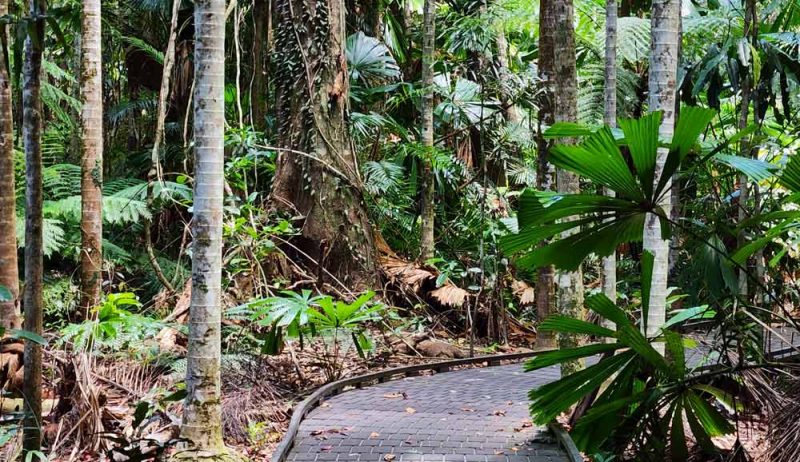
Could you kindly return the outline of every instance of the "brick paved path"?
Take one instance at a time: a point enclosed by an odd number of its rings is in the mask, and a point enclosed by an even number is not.
[[[430,461],[443,462],[568,462],[566,454],[543,428],[531,425],[527,408],[527,392],[534,387],[559,378],[559,367],[551,367],[532,373],[523,373],[521,363],[485,368],[468,369],[429,376],[411,377],[347,392],[331,398],[327,402],[310,413],[301,425],[288,461],[301,462],[327,461],[380,462]]]

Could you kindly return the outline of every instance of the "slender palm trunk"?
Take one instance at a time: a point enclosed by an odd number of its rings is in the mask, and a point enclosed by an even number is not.
[[[554,74],[555,19],[554,0],[540,0],[540,25],[538,70],[542,89],[538,112],[539,136],[538,142],[537,185],[538,190],[553,191],[555,184],[555,169],[547,160],[550,143],[541,136],[544,126],[552,125],[555,121],[554,110],[555,99],[554,92],[555,79]],[[555,269],[551,264],[539,269],[536,286],[536,297],[537,317],[540,321],[546,319],[554,310]],[[537,349],[546,349],[555,346],[554,339],[550,331],[538,331],[537,336]]]
[[[421,251],[420,259],[424,261],[433,257],[435,244],[434,228],[435,214],[434,206],[435,182],[430,158],[434,143],[433,108],[433,59],[435,44],[435,22],[436,0],[425,0],[423,26],[422,83],[424,93],[422,100],[422,119],[421,136],[423,145],[426,149],[423,165],[422,180],[421,229],[420,247]]]
[[[20,327],[19,304],[19,282],[16,235],[16,207],[13,132],[12,101],[12,93],[9,68],[8,43],[8,37],[5,24],[0,24],[0,285],[8,289],[11,294],[11,301],[0,302],[0,328],[11,329]],[[4,0],[0,0],[0,17],[8,15],[8,3]]]
[[[554,46],[555,106],[555,122],[577,122],[577,79],[576,52],[574,32],[574,9],[572,0],[554,0],[556,28]],[[557,307],[559,314],[582,320],[585,316],[583,304],[584,292],[581,268],[574,271],[559,271],[557,275]],[[573,194],[580,192],[578,176],[574,173],[558,169],[557,174],[557,190],[561,193]],[[580,339],[575,335],[558,333],[558,346],[563,349],[573,347],[580,343]],[[576,361],[562,364],[562,375],[567,375],[582,368],[582,362]]]
[[[102,85],[101,24],[101,0],[83,0],[81,50],[81,140],[82,156],[81,203],[82,207],[81,220],[81,237],[82,241],[81,256],[81,319],[86,319],[91,308],[99,304],[102,290],[102,193],[103,171],[103,108]]]
[[[224,137],[225,118],[224,113],[225,0],[195,0],[195,52],[194,56],[196,81],[194,100],[195,178],[192,229],[192,281],[187,360],[186,397],[181,435],[189,441],[198,458],[211,459],[225,453],[222,437],[220,400],[221,316],[222,218],[223,197]]]
[[[44,16],[46,8],[44,0],[29,0],[29,14],[33,19],[28,27],[28,35],[24,44],[23,85],[23,136],[26,164],[25,259],[25,284],[23,300],[25,312],[24,329],[42,335],[43,312],[42,308],[43,286],[43,204],[41,139],[42,127],[41,72],[44,37]],[[42,347],[38,344],[26,339],[24,353],[24,380],[23,391],[25,406],[23,445],[25,452],[40,450],[42,433],[41,429],[42,367]]]
[[[676,0],[654,0],[652,7],[651,31],[652,35],[649,80],[649,111],[663,111],[659,135],[665,139],[671,139],[674,132],[674,125],[678,52],[680,2]],[[660,221],[656,215],[650,213],[646,219],[643,237],[643,248],[654,255],[654,264],[645,333],[649,337],[657,336],[665,321],[669,249],[669,241],[662,239]],[[655,185],[660,181],[665,162],[669,152],[667,148],[658,148],[654,179]],[[668,184],[662,197],[658,198],[658,204],[669,217],[671,204],[670,189]],[[663,343],[657,346],[663,351]]]
[[[316,266],[318,279],[348,286],[348,288],[370,286],[375,282],[375,244],[364,198],[357,154],[353,149],[346,121],[349,115],[349,82],[345,51],[345,10],[343,0],[321,0],[313,4],[299,0],[276,0],[277,24],[274,59],[278,132],[278,145],[283,149],[278,157],[271,195],[272,206],[302,218],[302,234],[295,239],[296,247],[302,250],[296,258]]]
[[[741,81],[741,95],[739,129],[747,128],[750,110],[751,89],[757,82],[752,81],[753,77],[752,69],[748,68]],[[747,207],[750,196],[749,178],[744,174],[739,174],[738,219],[740,223],[746,220],[749,216]],[[757,18],[755,12],[756,7],[755,0],[746,0],[743,28],[743,37],[748,40],[752,34],[751,30],[757,27]],[[740,296],[746,299],[748,295],[748,272],[745,268],[739,270],[738,287]],[[751,147],[748,139],[743,139],[740,145],[740,149],[742,157],[751,157]],[[747,234],[743,229],[737,237],[739,249],[747,243]]]
[[[611,127],[616,127],[617,97],[616,72],[617,22],[617,0],[606,0],[605,68],[604,105],[604,123]],[[616,301],[616,285],[617,281],[616,268],[616,252],[603,258],[603,272],[602,283],[603,292],[611,301]],[[613,196],[613,190],[605,192]]]

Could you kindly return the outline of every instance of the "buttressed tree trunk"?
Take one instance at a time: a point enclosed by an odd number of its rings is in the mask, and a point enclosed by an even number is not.
[[[225,0],[195,0],[194,22],[195,26],[195,46],[194,59],[196,82],[194,96],[195,177],[192,228],[192,280],[187,357],[186,396],[181,435],[189,441],[194,460],[211,460],[225,454],[221,424],[221,382],[220,371],[221,349],[221,293],[224,142],[225,117],[224,112]]]
[[[611,127],[616,127],[617,96],[616,73],[617,19],[617,0],[606,0],[605,68],[604,103],[604,123]],[[604,294],[612,301],[616,301],[616,286],[617,282],[616,267],[616,253],[603,258],[603,274],[602,281]],[[606,191],[612,195],[613,191]]]
[[[576,52],[574,32],[574,9],[572,0],[553,0],[555,11],[554,68],[555,84],[555,122],[577,122],[577,81]],[[582,271],[579,267],[576,271],[559,271],[557,275],[557,308],[560,314],[579,319],[584,319]],[[557,189],[559,193],[580,193],[579,182],[576,174],[560,169],[557,172]],[[580,339],[574,335],[558,333],[558,348],[569,348],[577,345]],[[562,375],[567,375],[576,371],[583,366],[577,361],[562,365]]]
[[[273,207],[302,217],[301,235],[296,241],[297,247],[314,260],[320,278],[328,279],[330,275],[351,286],[370,285],[375,279],[375,250],[372,229],[368,219],[356,154],[352,149],[348,126],[349,78],[344,50],[345,38],[344,8],[342,0],[275,0],[278,23],[276,30],[275,76],[278,129],[278,144],[282,150],[278,157],[271,195]]]
[[[43,312],[42,308],[43,286],[43,206],[41,137],[42,129],[41,74],[44,34],[44,17],[46,5],[44,0],[29,0],[29,15],[33,19],[28,27],[28,35],[24,44],[23,83],[23,127],[22,132],[26,163],[25,260],[25,285],[23,299],[25,313],[24,330],[42,335]],[[23,452],[39,451],[41,446],[42,349],[39,344],[26,339],[24,351],[24,382],[23,389],[25,413],[23,424]]]
[[[0,285],[8,289],[11,294],[11,301],[0,302],[0,327],[7,329],[20,328],[19,303],[19,282],[16,235],[16,204],[13,136],[12,95],[9,68],[7,31],[5,24],[0,24]],[[8,15],[8,3],[0,0],[0,16]]]
[[[82,150],[81,183],[81,308],[82,312],[79,318],[86,319],[90,310],[100,302],[102,283],[102,193],[103,171],[103,118],[101,32],[101,0],[83,0],[81,50],[81,146]]]
[[[426,151],[423,158],[421,219],[420,260],[424,262],[434,256],[435,244],[434,228],[435,220],[434,198],[435,194],[435,180],[432,168],[431,157],[434,144],[433,107],[433,59],[435,44],[435,22],[436,0],[425,0],[424,7],[422,70],[422,84],[424,93],[422,100],[422,120],[421,133],[422,143]]]
[[[652,36],[649,77],[649,111],[664,111],[658,135],[664,139],[671,139],[674,132],[674,126],[678,49],[680,2],[676,0],[654,0],[652,4],[651,32]],[[643,237],[643,248],[654,255],[654,266],[649,301],[649,309],[645,333],[649,337],[656,337],[665,321],[667,288],[669,241],[662,239],[660,221],[656,215],[650,213],[646,219]],[[658,184],[669,150],[665,148],[658,148],[654,183]],[[665,192],[659,200],[659,205],[668,217],[670,213],[671,200],[668,183]],[[663,351],[663,344],[657,344],[658,348]]]
[[[537,168],[537,189],[541,190],[550,191],[554,190],[555,174],[553,166],[546,160],[550,143],[541,136],[543,126],[548,126],[553,124],[555,120],[554,111],[554,63],[555,19],[554,0],[541,0],[539,16],[540,20],[539,50],[538,69],[542,90],[538,110],[539,136],[537,150],[538,159]],[[545,319],[553,312],[555,275],[555,271],[552,265],[548,265],[539,269],[536,286],[536,297],[537,317],[540,321]],[[554,339],[550,331],[538,331],[537,336],[537,348],[546,349],[555,346]]]

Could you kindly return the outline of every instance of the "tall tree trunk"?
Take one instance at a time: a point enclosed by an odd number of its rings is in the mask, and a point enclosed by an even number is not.
[[[664,111],[658,135],[665,139],[671,139],[674,132],[674,126],[678,49],[680,2],[676,0],[654,0],[652,6],[651,30],[652,35],[649,80],[649,111]],[[643,248],[654,255],[654,263],[645,333],[649,337],[656,337],[665,321],[667,288],[669,241],[662,239],[660,222],[656,214],[649,214],[646,219],[643,237]],[[668,148],[660,147],[657,152],[654,184],[658,184],[669,152]],[[670,213],[671,201],[668,184],[662,197],[658,198],[658,204],[668,217]],[[658,348],[663,351],[663,344],[657,344]]]
[[[758,83],[753,81],[754,75],[752,71],[752,67],[748,66],[741,79],[741,93],[739,129],[747,128],[750,110],[751,88]],[[738,219],[740,223],[746,220],[749,216],[747,208],[750,194],[749,180],[746,174],[740,174],[738,179],[739,185],[738,212]],[[756,5],[754,0],[746,0],[743,28],[743,37],[747,40],[752,34],[752,29],[757,28],[757,17],[755,13]],[[748,270],[742,267],[739,271],[738,283],[739,295],[746,299],[748,295]],[[745,138],[740,142],[740,149],[742,157],[750,157],[751,153],[750,141]],[[747,233],[742,229],[737,237],[739,248],[743,247],[747,240]]]
[[[431,158],[434,144],[433,102],[433,72],[435,40],[435,22],[436,0],[425,0],[424,7],[422,70],[422,83],[423,89],[421,139],[426,151],[423,158],[421,215],[420,260],[425,261],[434,257],[435,243],[434,229],[435,219],[434,199],[435,193],[435,179],[432,168]]]
[[[266,35],[269,27],[269,18],[271,14],[271,0],[253,0],[253,31],[254,39],[252,51],[253,59],[253,77],[250,96],[252,118],[251,123],[258,130],[263,130],[265,127],[266,95],[267,91],[265,83],[265,55],[268,55],[269,51]],[[264,45],[267,45],[266,54]]]
[[[555,122],[577,122],[577,81],[576,52],[574,32],[574,10],[572,0],[553,0],[555,11],[554,72],[555,80]],[[557,308],[560,314],[581,320],[585,317],[583,304],[584,290],[581,271],[579,267],[575,272],[559,271],[557,275]],[[579,180],[576,174],[560,169],[557,172],[557,189],[559,193],[571,194],[580,192]],[[580,340],[576,335],[558,333],[558,345],[560,349],[573,347],[579,344]],[[582,362],[575,361],[562,364],[562,375],[569,375],[582,367]]]
[[[43,219],[42,159],[41,144],[42,125],[41,72],[44,37],[44,18],[46,7],[45,0],[29,0],[29,13],[32,20],[28,27],[28,34],[24,46],[23,85],[23,136],[26,164],[25,259],[25,283],[23,301],[25,311],[24,330],[42,335],[43,311],[43,237],[42,233]],[[26,339],[24,351],[24,380],[23,391],[25,406],[23,446],[25,452],[38,451],[41,446],[42,430],[41,412],[42,384],[42,347],[38,344]]]
[[[279,23],[276,32],[275,76],[278,129],[278,142],[280,149],[271,195],[272,206],[303,218],[297,247],[313,260],[321,277],[328,280],[331,276],[350,286],[369,285],[375,281],[375,251],[373,235],[364,200],[357,156],[353,150],[346,120],[349,115],[349,80],[344,50],[345,40],[344,4],[342,0],[321,0],[313,4],[299,0],[276,0],[276,9]]]
[[[511,73],[509,69],[508,56],[508,46],[505,34],[501,29],[497,34],[496,39],[498,72],[500,78],[503,79],[510,77]],[[509,124],[520,124],[520,117],[513,100],[506,98],[503,104],[504,117]]]
[[[16,210],[14,154],[13,137],[12,92],[9,69],[8,40],[6,26],[3,22],[0,26],[0,284],[11,292],[11,300],[0,303],[0,328],[11,329],[20,328],[19,303],[19,281],[16,233]],[[0,17],[8,15],[8,1],[0,0]]]
[[[81,145],[82,150],[81,181],[81,238],[82,242],[81,255],[81,310],[80,319],[86,319],[91,308],[99,304],[102,290],[102,193],[103,171],[103,105],[101,35],[101,0],[83,0],[81,40]]]
[[[225,0],[196,0],[194,16],[195,30],[195,47],[194,58],[196,82],[194,96],[195,177],[192,227],[192,282],[187,359],[186,396],[181,434],[190,441],[191,447],[198,457],[209,460],[225,453],[222,435],[220,402],[221,318],[222,224],[225,114],[224,110]]]
[[[604,105],[604,123],[611,127],[616,127],[617,97],[616,72],[617,22],[617,0],[606,0],[605,68]],[[603,292],[611,301],[616,301],[617,270],[616,265],[616,251],[603,259],[603,272],[602,283]],[[613,196],[614,192],[607,189],[606,193]]]
[[[547,160],[550,143],[542,137],[544,126],[552,125],[555,121],[554,108],[555,101],[554,90],[555,29],[556,25],[555,19],[554,0],[540,0],[540,25],[538,71],[542,89],[539,105],[538,115],[539,119],[538,140],[537,186],[538,190],[553,191],[555,183],[555,169]],[[537,319],[541,321],[548,317],[554,310],[555,269],[551,264],[539,269],[536,286],[536,293]],[[546,349],[555,346],[554,339],[550,331],[538,331],[537,336],[537,348]]]

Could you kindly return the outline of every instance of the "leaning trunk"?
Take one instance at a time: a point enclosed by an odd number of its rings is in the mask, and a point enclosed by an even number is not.
[[[616,127],[617,93],[616,77],[617,7],[616,0],[606,0],[605,68],[604,105],[604,123],[611,127]],[[617,277],[616,272],[616,251],[603,259],[603,270],[602,281],[603,293],[610,299],[615,302]],[[613,196],[613,191],[607,190],[606,193]]]
[[[556,122],[577,122],[577,73],[572,0],[553,0],[555,7],[555,18],[556,22],[554,48],[555,104],[554,113]],[[560,271],[557,275],[557,309],[561,315],[579,319],[584,319],[582,272],[579,267],[576,271]],[[579,192],[579,180],[576,174],[563,170],[557,170],[557,189],[559,193],[574,194]],[[558,333],[558,345],[560,349],[575,347],[579,344],[579,338],[573,334]],[[576,361],[562,364],[562,375],[569,375],[582,367],[581,363]]]
[[[82,154],[81,179],[81,292],[82,298],[80,319],[86,319],[91,308],[99,304],[102,285],[102,192],[103,170],[103,109],[102,86],[101,37],[101,0],[83,0],[81,47],[81,141]]]
[[[23,300],[25,310],[24,329],[35,334],[42,335],[43,311],[43,237],[42,233],[43,219],[42,159],[41,146],[42,121],[41,84],[42,48],[44,41],[45,0],[29,0],[30,17],[37,18],[28,25],[28,34],[24,46],[23,85],[23,136],[26,166],[25,254],[25,284]],[[42,351],[41,345],[26,339],[24,353],[24,379],[23,392],[25,403],[23,446],[26,453],[40,450],[41,445]]]
[[[433,257],[435,248],[434,224],[435,220],[434,198],[435,194],[435,178],[433,173],[431,159],[434,142],[433,107],[433,59],[435,44],[435,22],[436,0],[426,0],[424,4],[424,23],[422,65],[422,75],[423,97],[421,137],[425,151],[423,159],[421,219],[420,258],[423,262]]]
[[[16,229],[16,207],[13,134],[12,95],[9,69],[8,42],[5,23],[0,23],[0,286],[5,287],[12,294],[9,301],[0,301],[0,327],[7,329],[20,328],[19,303],[19,280],[17,254]],[[0,17],[8,15],[8,5],[6,1],[0,0]]]
[[[651,31],[652,35],[649,80],[649,107],[651,111],[663,111],[659,134],[662,139],[671,139],[674,131],[676,76],[677,71],[680,4],[678,0],[654,0],[652,7]],[[667,288],[669,241],[662,238],[660,220],[656,214],[647,214],[643,236],[643,248],[654,256],[653,270],[645,332],[648,337],[656,337],[665,321]],[[668,148],[660,147],[657,151],[654,185],[658,185],[669,152]],[[664,194],[658,199],[658,205],[666,215],[670,217],[671,198],[669,194],[671,179],[668,179]],[[659,348],[663,351],[663,344],[658,344]]]
[[[220,399],[221,395],[220,361],[221,357],[221,295],[224,140],[224,85],[225,0],[195,0],[195,70],[196,82],[194,96],[195,179],[192,227],[192,283],[187,356],[186,397],[181,435],[189,441],[198,458],[213,459],[225,452],[222,436]]]
[[[553,166],[546,160],[550,143],[541,136],[544,126],[552,125],[555,121],[554,112],[554,86],[555,82],[554,73],[555,15],[554,0],[540,0],[540,26],[538,67],[542,90],[539,102],[538,121],[539,125],[537,176],[537,189],[545,191],[553,191],[555,181],[555,172]],[[537,320],[541,321],[547,318],[553,311],[555,279],[555,271],[553,265],[547,265],[539,269],[536,287]],[[542,330],[537,333],[537,348],[546,349],[555,346],[554,339],[549,331]]]
[[[319,282],[333,280],[349,287],[372,284],[375,280],[375,247],[363,194],[357,158],[352,148],[348,124],[349,80],[344,49],[344,8],[342,0],[322,0],[312,4],[299,0],[278,0],[275,5],[279,23],[276,32],[275,74],[279,153],[271,196],[273,207],[302,219],[301,232],[295,243],[299,259],[308,261],[316,267]]]

